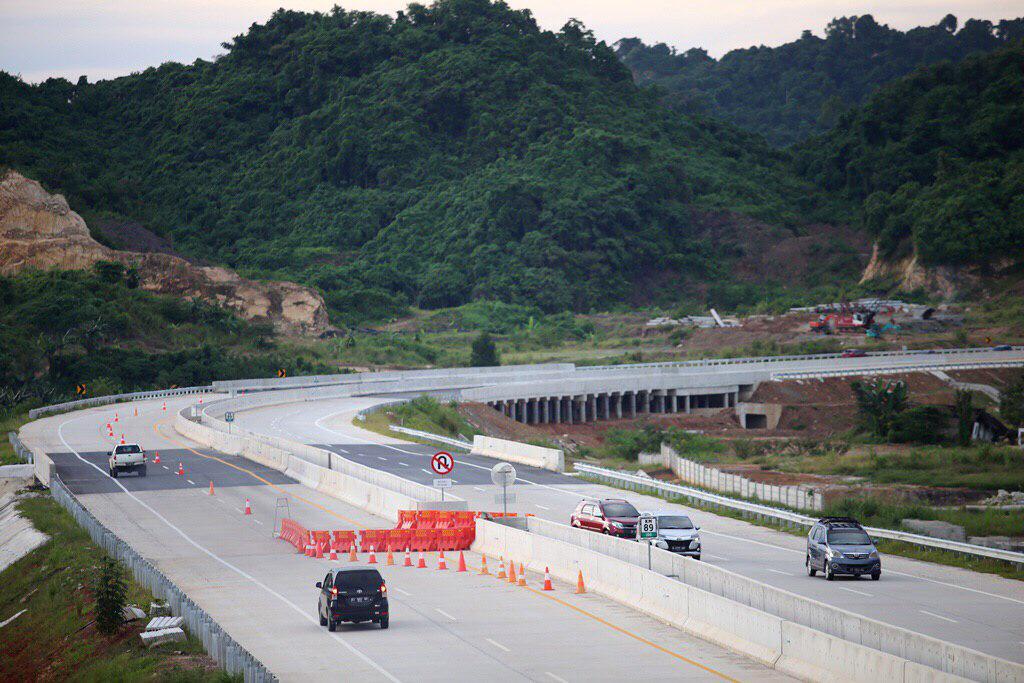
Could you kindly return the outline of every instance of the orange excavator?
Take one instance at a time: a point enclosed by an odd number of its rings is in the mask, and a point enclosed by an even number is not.
[[[820,334],[853,333],[862,333],[869,329],[875,316],[875,310],[861,310],[853,311],[843,310],[837,313],[821,314],[816,321],[810,322],[810,329]]]

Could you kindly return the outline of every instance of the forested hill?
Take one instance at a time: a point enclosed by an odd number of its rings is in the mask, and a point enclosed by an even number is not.
[[[881,89],[861,110],[846,114],[833,132],[808,142],[798,151],[801,170],[828,190],[862,202],[864,222],[889,256],[911,243],[925,263],[989,267],[1011,261],[1024,262],[1024,78],[1024,41],[1014,47],[970,58],[957,65],[946,63],[923,70]]]
[[[539,30],[529,13],[484,0],[441,0],[430,7],[412,5],[396,18],[337,9],[323,15],[281,10],[224,46],[227,53],[211,62],[169,63],[131,76],[93,83],[52,79],[34,87],[0,73],[0,161],[38,179],[86,213],[114,213],[173,237],[177,250],[254,274],[295,280],[320,287],[340,320],[382,315],[407,303],[430,307],[459,304],[477,297],[538,304],[548,309],[605,307],[614,301],[679,294],[695,278],[722,278],[721,253],[697,235],[693,208],[733,211],[798,232],[810,206],[820,206],[809,185],[787,169],[787,161],[748,132],[665,109],[651,94],[637,88],[614,52],[574,21],[556,33]]]
[[[877,88],[920,67],[945,60],[959,61],[971,54],[998,49],[1024,37],[1024,19],[1004,20],[995,25],[988,21],[970,19],[958,29],[958,20],[950,14],[937,25],[902,32],[876,22],[871,15],[837,18],[828,25],[823,39],[806,30],[797,41],[772,48],[764,46],[733,50],[716,61],[699,47],[680,53],[662,43],[648,47],[636,38],[623,39],[616,44],[617,53],[641,84],[655,83],[665,91],[665,101],[680,111],[703,112],[764,136],[775,145],[785,146],[830,129],[845,110],[866,100]]]

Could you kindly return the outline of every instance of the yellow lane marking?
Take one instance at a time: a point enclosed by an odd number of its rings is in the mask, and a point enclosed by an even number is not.
[[[364,525],[337,512],[289,491],[286,491],[252,471],[219,458],[201,453],[182,442],[162,432],[158,427],[166,422],[159,422],[152,425],[154,431],[163,438],[203,458],[216,461],[226,466],[249,475],[278,492],[296,499],[332,516],[351,524],[355,528],[360,528]]]
[[[740,683],[739,681],[719,671],[655,643],[646,638],[612,623],[597,615],[545,592],[526,586],[526,590],[538,596],[555,602],[576,612],[592,619],[610,628],[673,657],[733,683]],[[467,562],[467,567],[475,572],[479,568],[471,566]]]

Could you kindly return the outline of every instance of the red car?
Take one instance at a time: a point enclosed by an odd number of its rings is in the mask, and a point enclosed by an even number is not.
[[[634,539],[639,516],[639,511],[628,501],[621,499],[604,499],[600,500],[582,500],[571,515],[570,522],[571,526],[583,529],[620,537]]]
[[[857,358],[864,357],[867,355],[865,351],[860,349],[847,349],[842,352],[841,357],[846,358]]]

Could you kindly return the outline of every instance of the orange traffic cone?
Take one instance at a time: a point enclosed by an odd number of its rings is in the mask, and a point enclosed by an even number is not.
[[[543,586],[543,591],[553,591],[552,581],[550,575],[548,567],[545,567],[545,576]]]
[[[333,561],[337,561],[338,557],[336,549],[334,545],[333,544],[330,548],[329,556],[329,560]]]
[[[579,569],[577,583],[576,594],[582,594],[586,593],[584,582],[582,575],[582,571]]]
[[[422,551],[419,551],[418,557],[417,568],[426,568],[426,565]]]
[[[210,481],[209,491],[209,495],[213,496],[214,494],[214,485],[212,481]]]
[[[355,544],[353,542],[350,546],[349,557],[349,561],[354,562],[358,561]]]
[[[395,564],[394,559],[392,548],[389,543],[387,550],[386,562],[386,566],[392,566]]]
[[[126,443],[125,436],[122,432],[120,440],[121,445]]]
[[[323,559],[323,547],[321,543],[316,543],[314,551],[315,555],[314,556],[318,559]]]
[[[178,476],[184,476],[184,472],[182,463],[180,461],[179,463],[179,467],[177,473]]]
[[[114,434],[112,430],[108,430],[108,438],[113,438],[114,436]]]
[[[374,546],[371,545],[370,548],[369,558],[367,564],[375,564],[377,563]]]
[[[459,560],[458,565],[457,572],[468,572],[467,567],[463,551],[459,551]]]
[[[526,586],[527,584],[525,575],[525,571],[522,561],[520,564],[519,579],[517,585],[520,586]]]
[[[160,457],[159,452],[155,452],[154,455],[154,460],[153,462],[158,465],[161,461]]]
[[[314,551],[313,544],[309,543],[307,543],[305,549],[305,553],[304,553],[307,557],[311,557],[314,555]]]
[[[505,570],[505,566],[504,561],[502,556],[500,560],[498,575],[497,573],[496,578],[501,579],[507,579],[507,575]]]
[[[489,571],[488,568],[486,555],[482,555],[482,563],[481,568],[479,572],[480,575],[489,575]]]
[[[115,421],[115,423],[119,421],[118,413],[115,412],[114,423]]]
[[[138,415],[138,411],[137,407],[135,407],[134,412],[134,416],[137,417]]]
[[[165,411],[166,411],[167,408],[166,403],[167,402],[163,402],[162,406],[162,410]]]
[[[251,515],[252,513],[250,500],[247,498],[245,499],[245,503],[244,514],[247,515]]]
[[[446,560],[444,556],[443,550],[439,552],[438,565],[437,570],[447,570]]]
[[[404,561],[403,566],[408,567],[412,567],[413,565],[410,554],[410,550],[407,545],[405,552],[405,557]]]
[[[516,568],[514,562],[510,561],[509,566],[508,579],[507,579],[510,584],[516,584],[517,582]]]

